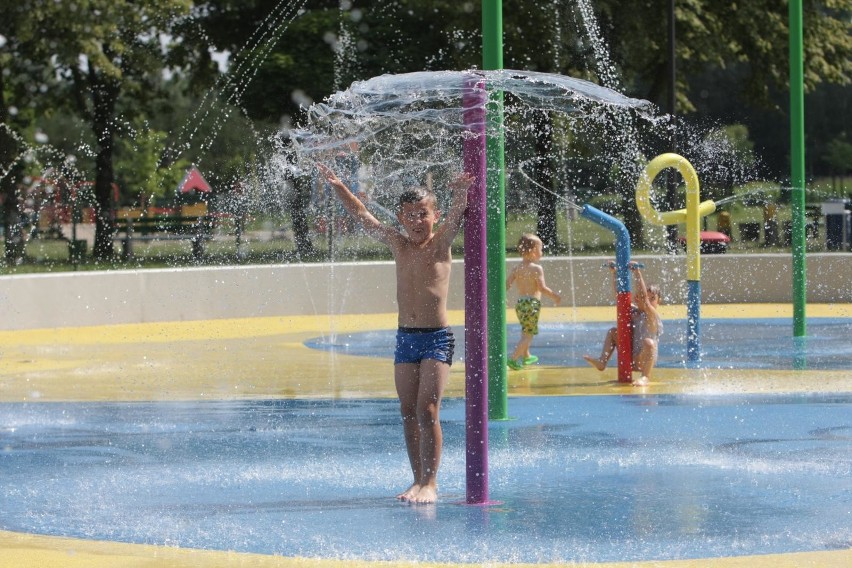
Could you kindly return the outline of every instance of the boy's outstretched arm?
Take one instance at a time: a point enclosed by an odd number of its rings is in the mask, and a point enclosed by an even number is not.
[[[473,176],[465,171],[459,174],[450,182],[449,187],[453,193],[451,205],[450,209],[440,230],[444,237],[451,241],[458,233],[462,224],[467,204],[468,191],[474,180]]]
[[[326,181],[333,187],[337,195],[344,207],[355,219],[360,224],[364,227],[368,234],[379,240],[384,242],[395,230],[385,225],[376,219],[369,211],[362,201],[355,195],[351,191],[336,175],[332,170],[323,164],[317,163],[316,165],[321,174],[325,177]]]

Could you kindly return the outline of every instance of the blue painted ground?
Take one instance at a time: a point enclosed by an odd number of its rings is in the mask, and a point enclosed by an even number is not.
[[[108,540],[310,557],[467,562],[624,561],[708,557],[847,548],[852,545],[852,394],[807,396],[643,396],[528,397],[509,400],[512,420],[490,424],[490,497],[503,503],[489,507],[459,505],[464,498],[464,401],[450,398],[444,407],[445,457],[441,475],[442,502],[427,507],[397,503],[392,496],[410,481],[395,400],[296,400],[166,403],[68,403],[0,404],[0,529]]]
[[[852,369],[852,318],[813,318],[808,320],[807,337],[794,339],[791,320],[766,318],[762,319],[706,319],[701,321],[701,366],[714,369],[798,369],[835,370]],[[599,355],[605,333],[614,323],[553,323],[540,325],[540,334],[533,341],[532,352],[539,356],[541,365],[568,367],[585,367],[584,354]],[[345,354],[392,358],[396,330],[377,330],[336,336],[332,338],[316,338],[304,343],[309,347],[319,349],[334,349]],[[687,325],[685,320],[666,320],[659,348],[658,367],[676,368],[685,366]],[[520,327],[515,324],[507,327],[507,340],[511,348],[520,338]],[[458,329],[456,344],[457,358],[464,359],[464,342]]]

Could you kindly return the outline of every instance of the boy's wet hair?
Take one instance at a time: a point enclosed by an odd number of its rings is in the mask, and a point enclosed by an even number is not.
[[[539,237],[534,234],[530,233],[524,233],[520,238],[518,242],[517,249],[520,255],[524,255],[534,250],[541,241]]]
[[[652,285],[647,285],[646,290],[648,295],[652,295],[658,299],[661,299],[661,291],[659,286],[655,284],[650,284]]]
[[[405,203],[416,203],[426,198],[434,209],[437,204],[437,199],[434,193],[423,187],[414,187],[403,192],[399,197],[398,205],[400,210]]]

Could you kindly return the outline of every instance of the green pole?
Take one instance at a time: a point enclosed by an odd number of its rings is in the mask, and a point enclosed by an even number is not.
[[[789,19],[790,111],[791,145],[790,149],[791,163],[792,227],[793,299],[793,317],[794,337],[802,337],[806,335],[805,307],[806,303],[806,277],[805,194],[804,127],[803,49],[803,31],[802,0],[789,0]]]
[[[507,389],[506,292],[505,288],[506,272],[505,252],[506,248],[505,221],[505,172],[503,121],[503,91],[490,92],[487,114],[488,133],[486,145],[487,175],[486,252],[487,256],[488,332],[488,388],[489,420],[506,420],[508,400]],[[482,0],[483,67],[486,71],[503,69],[502,0]]]

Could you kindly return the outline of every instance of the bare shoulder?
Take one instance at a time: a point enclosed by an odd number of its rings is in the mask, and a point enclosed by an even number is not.
[[[520,274],[528,275],[534,272],[537,265],[533,263],[523,261],[517,265],[514,270]]]
[[[526,271],[528,275],[537,277],[543,275],[544,273],[543,267],[541,265],[534,263],[528,263]]]

